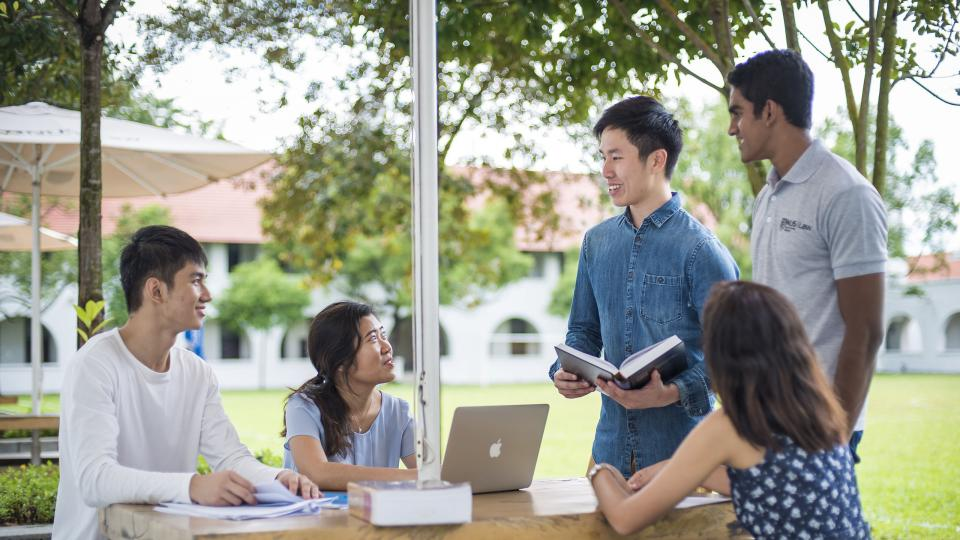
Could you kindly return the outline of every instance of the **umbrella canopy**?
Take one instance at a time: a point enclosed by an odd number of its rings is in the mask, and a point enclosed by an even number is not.
[[[34,233],[30,221],[10,214],[0,212],[0,251],[4,252],[19,251],[32,251],[32,240]],[[45,252],[50,251],[59,251],[77,249],[77,240],[70,236],[45,228],[40,228],[40,250]]]
[[[103,118],[101,124],[103,195],[107,197],[128,197],[177,193],[191,190],[218,179],[234,176],[270,159],[270,154],[251,150],[226,141],[213,140],[119,119]],[[0,108],[0,191],[33,193],[34,168],[41,168],[40,194],[73,197],[79,194],[80,113],[37,102],[25,105]]]
[[[41,195],[79,196],[80,113],[40,103],[30,103],[26,105],[0,108],[0,190],[33,194],[32,300],[31,339],[35,346],[30,350],[33,370],[33,412],[39,414],[42,383],[40,324],[40,252],[39,199]],[[101,122],[102,192],[105,197],[127,197],[143,195],[165,195],[195,189],[215,180],[236,175],[270,159],[269,153],[249,150],[229,142],[212,140],[128,121],[104,118]]]

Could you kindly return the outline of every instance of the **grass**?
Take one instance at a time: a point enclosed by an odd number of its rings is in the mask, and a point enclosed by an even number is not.
[[[868,405],[868,423],[860,450],[863,461],[856,470],[864,508],[876,538],[960,538],[960,375],[904,375],[875,376]],[[575,476],[584,474],[590,454],[594,428],[599,414],[599,399],[596,394],[577,400],[564,400],[547,383],[527,385],[473,386],[447,386],[442,391],[442,430],[444,438],[456,406],[528,403],[549,403],[551,409],[536,472],[538,478]],[[284,391],[230,392],[223,393],[224,406],[237,427],[242,440],[254,451],[268,449],[278,453],[283,448],[280,436]],[[412,386],[393,384],[385,387],[385,391],[412,402]],[[56,412],[59,408],[58,396],[46,396],[44,402],[44,412]],[[20,412],[29,412],[29,398],[22,398],[16,409]]]

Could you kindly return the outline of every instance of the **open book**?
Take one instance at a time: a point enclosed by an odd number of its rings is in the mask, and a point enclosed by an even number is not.
[[[673,335],[627,357],[618,368],[605,360],[577,350],[562,343],[555,346],[561,366],[565,371],[576,374],[589,383],[593,384],[597,378],[613,381],[623,389],[634,389],[642,387],[649,381],[651,373],[654,369],[658,369],[664,384],[688,368],[684,343],[677,336]]]

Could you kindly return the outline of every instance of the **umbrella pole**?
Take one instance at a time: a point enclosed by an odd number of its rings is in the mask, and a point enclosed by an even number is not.
[[[414,328],[413,345],[416,385],[418,488],[439,484],[441,473],[440,449],[439,296],[438,269],[438,157],[437,132],[436,0],[410,0],[411,14],[412,75],[414,92],[413,111],[412,177],[413,201],[413,271],[414,277],[413,324]]]
[[[40,206],[41,156],[39,144],[36,150],[37,162],[33,168],[32,193],[32,210],[31,221],[33,230],[32,239],[31,274],[31,339],[32,389],[32,411],[33,415],[39,415],[42,393],[42,346],[40,292],[41,283],[40,258]],[[31,461],[34,465],[40,464],[39,431],[33,429],[32,436]]]

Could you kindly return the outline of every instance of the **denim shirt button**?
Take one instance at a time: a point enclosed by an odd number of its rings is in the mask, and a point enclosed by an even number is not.
[[[663,277],[659,277],[657,280],[658,285],[659,284],[663,284],[665,280],[664,279]]]
[[[629,271],[627,275],[628,279],[632,280],[634,277],[634,273],[633,271]]]

